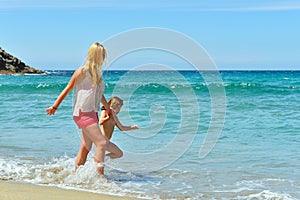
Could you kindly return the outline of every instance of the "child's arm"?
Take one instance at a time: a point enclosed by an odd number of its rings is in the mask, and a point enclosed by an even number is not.
[[[63,100],[65,99],[68,94],[74,87],[76,78],[81,74],[81,70],[77,69],[71,78],[68,84],[60,94],[53,105],[53,106],[50,107],[46,109],[46,112],[50,115],[54,115],[54,114]]]
[[[116,123],[116,125],[119,129],[119,130],[123,131],[136,130],[138,129],[138,126],[137,125],[129,126],[123,126],[114,112],[112,112],[113,114],[114,119]]]

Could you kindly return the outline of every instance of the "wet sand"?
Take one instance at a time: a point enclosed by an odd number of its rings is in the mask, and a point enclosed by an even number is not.
[[[101,194],[92,193],[83,191],[72,190],[62,189],[54,187],[42,186],[35,185],[23,183],[19,183],[3,181],[0,181],[0,200],[11,200],[9,199],[17,200],[42,200],[40,199],[47,200],[80,200],[84,199],[95,200],[103,199],[108,200],[116,200],[137,199],[133,198],[126,197],[116,196]]]

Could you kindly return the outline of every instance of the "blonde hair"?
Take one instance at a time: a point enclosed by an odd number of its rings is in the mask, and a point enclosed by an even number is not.
[[[123,105],[123,100],[120,98],[116,96],[113,96],[110,100],[109,98],[108,105],[109,103],[110,107],[115,108],[121,108]]]
[[[84,69],[89,71],[92,77],[92,80],[93,84],[100,84],[102,77],[102,65],[106,57],[106,49],[100,43],[96,42],[89,47],[88,53],[85,64]]]

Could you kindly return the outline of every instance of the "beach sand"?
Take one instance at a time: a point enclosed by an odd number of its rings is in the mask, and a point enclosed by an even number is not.
[[[0,181],[0,199],[3,200],[12,200],[10,199],[17,200],[83,200],[81,199],[97,200],[101,199],[106,200],[116,200],[137,199],[135,198],[123,197],[101,194],[97,194],[88,192],[62,189],[54,187],[42,186],[35,185],[29,184]]]

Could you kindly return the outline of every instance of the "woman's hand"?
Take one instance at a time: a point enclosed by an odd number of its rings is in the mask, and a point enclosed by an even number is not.
[[[111,117],[105,112],[107,111],[103,112],[102,110],[101,115],[99,121],[100,125],[101,125]]]
[[[54,115],[57,109],[56,107],[52,106],[48,108],[47,107],[46,111],[48,115]]]
[[[108,115],[113,114],[112,112],[112,108],[110,107],[105,107],[106,114]]]

